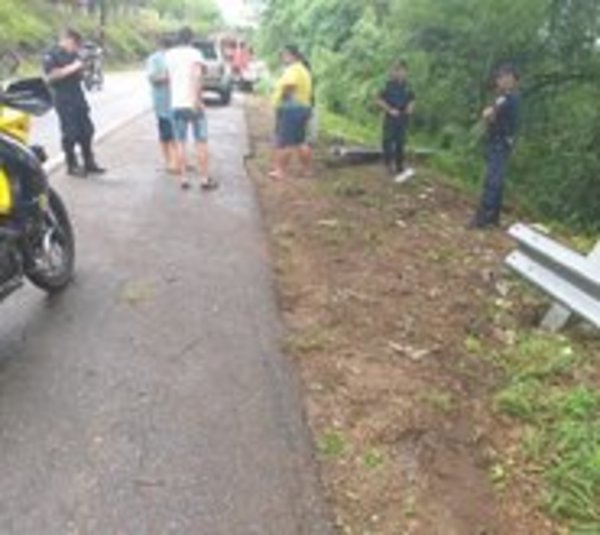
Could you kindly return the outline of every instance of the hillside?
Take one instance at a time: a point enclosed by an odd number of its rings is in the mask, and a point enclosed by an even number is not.
[[[149,3],[145,8],[142,1],[131,5],[127,2],[114,2],[107,12],[105,33],[107,58],[110,63],[121,64],[138,60],[153,49],[158,34],[176,29],[184,21],[192,26],[199,32],[209,31],[221,24],[220,15],[212,0],[199,0],[198,9],[182,17],[177,9],[178,2],[169,3],[170,8],[159,9],[161,3]],[[3,0],[0,4],[0,50],[15,49],[23,56],[35,62],[41,50],[53,42],[58,32],[67,25],[77,28],[88,38],[93,39],[99,35],[100,13],[88,11],[78,7],[73,7],[72,2],[50,2],[46,0]]]
[[[358,0],[265,0],[265,13],[258,40],[264,54],[273,57],[288,42],[296,43],[311,63],[317,80],[319,103],[331,112],[347,117],[356,125],[376,127],[377,117],[373,104],[374,97],[384,82],[393,63],[401,59],[407,63],[409,82],[417,97],[417,106],[411,133],[438,150],[437,168],[470,186],[481,177],[481,127],[476,125],[482,109],[492,101],[491,76],[497,67],[508,64],[519,70],[522,108],[518,141],[511,167],[510,192],[514,199],[538,217],[592,233],[600,229],[598,214],[600,153],[597,149],[600,132],[599,106],[600,90],[600,4],[597,0],[423,0],[380,0],[373,2]]]

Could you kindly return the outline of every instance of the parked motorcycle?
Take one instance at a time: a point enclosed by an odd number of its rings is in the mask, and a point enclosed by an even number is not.
[[[43,79],[24,79],[12,83],[0,91],[0,302],[22,285],[26,279],[47,292],[54,293],[64,289],[72,279],[75,262],[75,245],[73,232],[68,213],[59,195],[49,184],[48,176],[43,168],[45,156],[42,148],[27,146],[32,115],[39,116],[52,109],[52,97]],[[0,78],[13,76],[19,64],[14,54],[0,54]]]

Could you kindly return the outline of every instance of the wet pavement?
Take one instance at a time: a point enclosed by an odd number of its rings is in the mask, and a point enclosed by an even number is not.
[[[86,92],[97,133],[102,132],[139,114],[150,108],[150,93],[144,73],[140,71],[126,71],[107,74],[104,88],[100,91]],[[44,146],[50,155],[56,155],[60,149],[60,142],[58,120],[54,111],[33,120],[32,143]]]
[[[246,132],[240,105],[210,111],[212,172],[223,184],[217,192],[180,191],[172,178],[159,171],[153,118],[146,116],[109,138],[99,149],[101,159],[112,171],[100,180],[53,179],[72,212],[78,238],[78,272],[76,282],[65,294],[51,301],[31,287],[17,293],[0,307],[0,532],[7,535],[122,534],[285,535],[330,533],[294,371],[277,346],[280,332],[267,251],[253,190],[243,170]]]

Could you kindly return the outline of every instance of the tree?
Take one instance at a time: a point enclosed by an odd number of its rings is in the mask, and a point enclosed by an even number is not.
[[[408,60],[412,81],[418,96],[418,114],[415,124],[430,141],[448,148],[440,161],[445,169],[469,180],[478,179],[480,157],[473,128],[482,105],[490,99],[489,84],[491,71],[502,62],[515,63],[523,73],[522,87],[524,98],[522,132],[514,168],[513,191],[522,202],[541,214],[587,229],[599,229],[598,207],[600,203],[600,109],[597,104],[600,99],[600,2],[592,0],[397,0],[267,0],[259,40],[262,52],[273,59],[286,41],[297,42],[310,58],[318,78],[319,100],[325,107],[363,124],[377,124],[371,104],[374,93],[385,77],[390,64],[399,58]]]

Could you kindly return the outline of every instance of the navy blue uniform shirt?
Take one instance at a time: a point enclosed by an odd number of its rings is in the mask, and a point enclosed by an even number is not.
[[[389,106],[402,112],[406,111],[410,103],[414,101],[415,97],[414,93],[410,89],[405,82],[401,82],[394,80],[389,80],[384,89],[380,94],[380,98]]]
[[[495,104],[496,113],[495,120],[489,123],[488,130],[488,137],[490,141],[506,141],[512,144],[517,133],[518,127],[520,98],[519,94],[515,92],[511,92],[498,98]]]
[[[64,107],[82,107],[87,109],[87,103],[82,86],[82,70],[59,80],[51,81],[50,84],[57,108]],[[43,60],[43,67],[46,74],[57,68],[61,68],[71,64],[79,59],[78,53],[70,53],[61,47],[57,46],[45,54]]]

